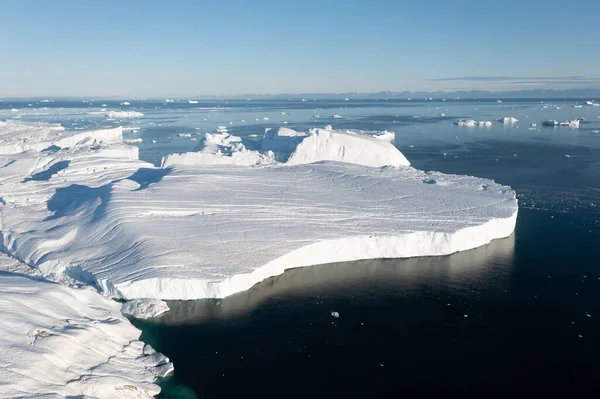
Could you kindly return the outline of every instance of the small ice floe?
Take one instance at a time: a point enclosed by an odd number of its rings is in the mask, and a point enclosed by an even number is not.
[[[468,315],[466,314],[462,316],[465,318],[468,318]]]
[[[183,138],[188,138],[192,137],[192,134],[190,133],[178,133],[177,136]]]
[[[454,121],[456,122],[453,123],[458,126],[473,127],[477,125],[477,122],[473,120],[462,119]]]
[[[332,118],[337,119],[343,118],[341,117],[343,116],[336,114],[334,114],[332,117]]]
[[[335,318],[339,318],[340,316],[338,312],[334,311],[332,311],[331,314],[331,316]]]
[[[135,138],[131,139],[123,139],[123,142],[127,144],[142,143],[143,141],[143,139],[141,138]]]
[[[515,124],[519,120],[513,117],[502,117],[504,118],[499,118],[498,121],[503,123],[506,124]]]
[[[439,116],[442,117],[446,116],[446,114],[444,113],[440,113]]]
[[[188,100],[188,103],[191,104],[198,104],[198,101],[196,100]]]
[[[153,145],[154,144],[158,142],[156,140],[152,140]]]
[[[570,158],[571,156],[567,154],[565,154],[566,159],[567,158]]]
[[[154,299],[134,299],[129,301],[128,301],[121,306],[121,312],[139,319],[143,319],[152,318],[169,311],[169,308],[165,301]]]
[[[128,102],[123,102],[122,101],[121,105],[127,106],[131,104]]]
[[[269,117],[263,117],[263,120],[269,120]]]

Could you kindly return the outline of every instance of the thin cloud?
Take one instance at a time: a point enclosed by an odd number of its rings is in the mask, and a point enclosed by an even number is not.
[[[556,77],[558,76],[524,77],[498,76],[482,76],[478,77],[474,76],[468,77],[451,77],[430,79],[430,81],[460,81],[464,82],[468,81],[473,82],[502,83],[517,84],[524,83],[533,84],[531,83],[542,84],[591,84],[600,83],[600,78],[580,76],[564,76]]]

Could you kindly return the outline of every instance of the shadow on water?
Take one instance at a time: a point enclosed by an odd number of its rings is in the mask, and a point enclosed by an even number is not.
[[[310,295],[314,296],[339,291],[360,290],[362,286],[387,285],[399,288],[416,284],[442,283],[451,285],[469,278],[483,278],[482,275],[492,273],[507,274],[506,265],[511,265],[514,252],[514,234],[507,238],[493,241],[488,245],[468,251],[456,253],[448,256],[400,259],[379,259],[321,265],[287,270],[284,274],[270,278],[257,284],[249,290],[219,300],[169,301],[170,311],[152,321],[159,323],[173,325],[201,323],[216,318],[233,318],[247,314],[272,298]]]

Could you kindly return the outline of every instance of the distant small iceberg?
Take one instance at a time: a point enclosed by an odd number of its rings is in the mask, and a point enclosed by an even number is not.
[[[499,118],[498,121],[503,123],[506,124],[513,124],[519,121],[517,119],[513,117],[502,117],[504,118]]]
[[[543,121],[542,124],[544,126],[554,127],[557,126],[564,126],[576,129],[579,128],[580,119],[576,119],[574,120],[568,120],[561,122],[555,120],[551,120]]]
[[[198,101],[196,100],[188,100],[188,103],[191,104],[198,104]]]
[[[492,122],[490,121],[478,121],[466,119],[455,120],[454,124],[458,126],[471,127],[479,126],[482,127],[488,127],[492,126]]]

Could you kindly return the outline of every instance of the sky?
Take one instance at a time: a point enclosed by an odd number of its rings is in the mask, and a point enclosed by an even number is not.
[[[451,91],[463,89],[509,90],[539,88],[600,87],[600,22],[600,0],[547,1],[531,0],[474,1],[424,0],[419,1],[245,0],[163,0],[54,0],[0,0],[0,97],[61,96],[121,96],[150,97],[219,95],[224,96],[251,93],[326,93],[394,91]]]

